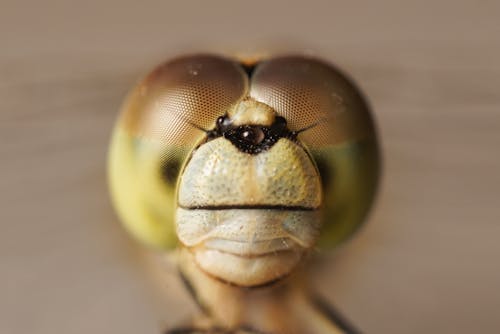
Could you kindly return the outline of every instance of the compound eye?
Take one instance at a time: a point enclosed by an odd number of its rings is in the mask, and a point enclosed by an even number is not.
[[[222,115],[247,94],[248,82],[246,74],[238,63],[222,57],[210,55],[196,55],[177,58],[163,64],[150,73],[130,94],[124,106],[123,123],[128,131],[136,137],[158,140],[166,144],[179,145],[192,145],[202,133],[199,129],[208,129],[213,128],[218,117]]]
[[[300,131],[308,128],[298,137],[310,147],[319,147],[351,141],[364,137],[369,137],[373,134],[371,118],[369,114],[369,109],[362,95],[350,80],[334,67],[316,59],[300,56],[285,56],[264,61],[257,66],[251,79],[250,94],[253,98],[270,106],[281,116],[285,118],[291,131]]]

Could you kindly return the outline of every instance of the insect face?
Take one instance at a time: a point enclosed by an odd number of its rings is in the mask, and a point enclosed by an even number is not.
[[[244,286],[256,286],[284,277],[293,270],[318,239],[320,247],[332,247],[348,237],[361,225],[373,201],[379,173],[379,159],[377,138],[368,105],[355,85],[334,67],[317,59],[301,56],[284,56],[263,60],[249,67],[231,59],[212,55],[190,55],[171,60],[156,68],[133,89],[126,99],[114,131],[110,148],[109,177],[113,201],[122,220],[129,231],[146,244],[159,249],[171,249],[179,244],[190,251],[193,261],[204,272],[221,280]]]
[[[261,285],[287,275],[297,264],[305,252],[312,247],[319,235],[321,221],[318,212],[321,202],[321,191],[320,176],[310,157],[286,126],[286,121],[266,105],[247,99],[237,106],[235,112],[220,120],[203,144],[193,152],[183,171],[178,188],[178,208],[176,214],[177,235],[182,244],[192,250],[195,260],[201,269],[222,280],[241,286]]]

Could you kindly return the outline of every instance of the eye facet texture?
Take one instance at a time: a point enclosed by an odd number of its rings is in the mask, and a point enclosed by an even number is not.
[[[298,56],[285,56],[264,61],[257,66],[251,80],[250,96],[274,108],[278,114],[286,119],[291,130],[296,131],[310,127],[310,129],[303,132],[300,139],[310,147],[318,147],[353,140],[371,134],[371,121],[366,104],[356,88],[349,80],[333,67],[315,59]]]
[[[218,116],[222,115],[246,94],[248,82],[246,75],[241,66],[237,63],[224,58],[210,55],[200,55],[180,58],[161,65],[145,78],[136,88],[127,101],[125,108],[124,125],[134,136],[152,139],[175,145],[183,144],[188,145],[192,143],[201,132],[196,127],[207,129],[213,127]]]

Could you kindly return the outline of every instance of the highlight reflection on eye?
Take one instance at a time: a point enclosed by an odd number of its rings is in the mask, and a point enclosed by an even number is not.
[[[244,128],[240,129],[240,133],[239,134],[242,140],[243,140],[251,144],[255,144],[255,145],[260,143],[264,140],[265,136],[265,135],[261,128],[257,127],[246,127],[248,128]]]

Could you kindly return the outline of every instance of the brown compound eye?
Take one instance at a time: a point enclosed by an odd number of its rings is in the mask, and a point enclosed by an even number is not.
[[[281,116],[285,118],[291,131],[300,131],[307,128],[299,138],[311,147],[318,147],[350,141],[373,135],[372,123],[368,106],[358,90],[350,80],[334,67],[316,59],[300,56],[283,56],[261,62],[256,68],[251,80],[250,96],[272,107]]]
[[[288,128],[309,151],[315,161],[321,177],[323,192],[323,206],[322,215],[323,225],[321,245],[332,246],[351,235],[363,221],[373,201],[378,182],[380,167],[380,158],[376,133],[369,107],[362,94],[352,81],[336,68],[323,61],[308,57],[291,55],[273,58],[260,62],[256,67],[250,80],[250,97],[273,108],[279,116],[285,119]]]
[[[221,56],[202,54],[184,56],[169,60],[154,69],[137,84],[128,95],[123,105],[120,117],[114,130],[109,153],[109,174],[114,203],[125,225],[130,232],[148,245],[166,249],[176,246],[176,239],[173,218],[177,180],[181,174],[183,164],[189,153],[206,134],[205,130],[213,128],[218,117],[223,115],[248,94],[248,77],[238,62]]]
[[[134,90],[129,96],[124,107],[123,123],[130,133],[137,137],[158,140],[164,143],[179,144],[192,144],[201,133],[199,128],[206,129],[213,128],[218,117],[224,113],[247,94],[248,84],[247,75],[239,64],[233,61],[222,57],[211,55],[196,55],[178,58],[160,65],[145,78]]]

